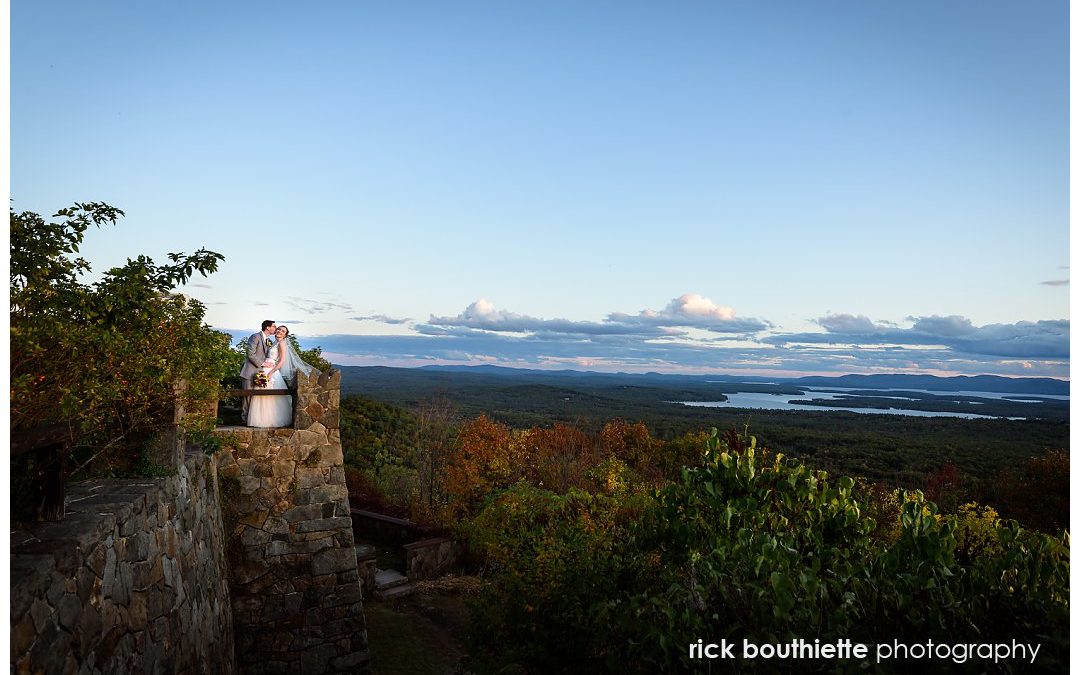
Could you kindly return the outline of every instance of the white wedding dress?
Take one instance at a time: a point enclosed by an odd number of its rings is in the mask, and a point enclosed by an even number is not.
[[[248,426],[264,428],[291,427],[293,423],[293,413],[292,396],[286,395],[252,396],[248,410]],[[270,379],[266,389],[287,389],[285,381],[280,370],[276,370]],[[276,342],[269,357],[276,363],[280,355],[280,348]],[[265,373],[270,371],[271,367],[264,367],[260,370]]]

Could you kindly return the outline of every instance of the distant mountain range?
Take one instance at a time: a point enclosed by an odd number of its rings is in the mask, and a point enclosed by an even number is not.
[[[819,387],[828,386],[848,388],[869,389],[883,388],[892,389],[920,389],[934,391],[972,391],[1027,394],[1069,395],[1069,382],[1050,378],[1011,378],[986,375],[970,376],[939,377],[930,375],[886,374],[881,375],[848,375],[836,377],[804,377],[785,381],[800,385]]]
[[[663,384],[720,382],[729,383],[771,383],[810,387],[831,387],[861,389],[918,389],[943,392],[974,391],[1019,394],[1069,396],[1069,381],[1050,378],[1014,378],[988,375],[941,377],[930,375],[893,374],[826,376],[814,376],[787,378],[723,375],[692,375],[651,373],[609,373],[589,371],[520,369],[488,365],[475,366],[426,366],[416,369],[385,369],[390,370],[414,370],[469,374],[510,379],[572,381],[617,379],[636,384],[652,383]]]

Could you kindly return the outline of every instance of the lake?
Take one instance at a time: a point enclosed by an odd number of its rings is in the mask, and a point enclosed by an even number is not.
[[[1068,401],[1069,396],[1051,395],[1033,395],[974,391],[952,392],[907,389],[901,390],[878,389],[870,390],[835,387],[824,388],[807,387],[802,394],[780,394],[753,392],[726,393],[728,401],[710,401],[680,402],[686,405],[696,407],[719,407],[777,410],[822,411],[834,410],[868,414],[886,414],[931,417],[956,417],[970,419],[984,418],[993,419],[997,416],[955,412],[913,410],[902,407],[902,401],[912,401],[917,400],[903,393],[923,393],[945,398],[954,396],[1035,402],[1042,398]],[[832,406],[804,405],[792,401],[819,399],[834,400],[845,394],[889,399],[897,402],[896,407],[885,409]],[[874,395],[868,392],[890,392],[890,395]],[[1023,417],[1010,417],[1007,419],[1026,419]]]

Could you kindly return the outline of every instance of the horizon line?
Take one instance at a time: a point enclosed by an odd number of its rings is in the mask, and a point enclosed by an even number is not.
[[[937,375],[929,373],[908,373],[900,372],[864,373],[780,375],[745,375],[730,373],[673,373],[654,370],[642,371],[609,371],[587,370],[566,367],[559,368],[523,367],[486,363],[482,364],[449,364],[401,365],[376,365],[337,364],[331,361],[331,365],[339,368],[383,368],[398,369],[451,368],[496,368],[506,370],[549,373],[568,372],[602,375],[646,375],[702,377],[741,377],[761,379],[785,378],[790,379],[817,377],[834,379],[844,377],[931,377],[937,379],[971,379],[981,377],[989,377],[1012,380],[1048,380],[1071,384],[1071,379],[1047,376],[1017,376],[982,373],[974,375]]]

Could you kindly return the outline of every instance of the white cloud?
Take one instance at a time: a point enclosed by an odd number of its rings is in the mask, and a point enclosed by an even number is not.
[[[729,321],[735,318],[735,310],[730,307],[716,305],[713,301],[698,294],[683,294],[669,303],[663,314],[672,317],[689,317],[697,319],[709,319],[719,321]]]
[[[743,319],[737,318],[734,308],[718,305],[710,299],[695,293],[688,293],[674,299],[663,309],[658,311],[649,309],[643,310],[635,315],[620,313],[608,314],[608,321],[629,325],[638,325],[698,328],[714,332],[740,334],[756,333],[767,329],[772,326],[769,322],[751,318]]]
[[[285,298],[285,302],[291,306],[304,312],[311,314],[317,314],[336,311],[351,313],[354,311],[352,307],[346,303],[334,302],[322,302],[293,296]]]

